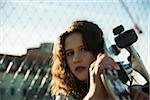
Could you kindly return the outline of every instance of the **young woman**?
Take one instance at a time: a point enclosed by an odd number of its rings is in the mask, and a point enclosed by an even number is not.
[[[51,85],[51,89],[52,95],[55,95],[57,100],[64,100],[68,99],[70,100],[75,99],[84,100],[82,99],[89,100],[109,100],[111,97],[107,92],[103,85],[102,80],[100,76],[101,75],[103,70],[105,69],[109,69],[120,70],[119,66],[115,63],[113,59],[106,55],[104,51],[104,42],[103,33],[101,29],[97,25],[92,22],[81,20],[82,21],[77,21],[73,22],[71,26],[67,29],[67,31],[61,34],[58,38],[54,46],[53,55],[52,77]]]

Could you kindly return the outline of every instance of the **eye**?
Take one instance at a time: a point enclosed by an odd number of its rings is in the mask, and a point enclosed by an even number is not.
[[[80,51],[84,51],[88,50],[84,47],[80,49],[82,50]]]
[[[72,51],[68,52],[67,51],[66,55],[69,56],[73,55],[75,53]]]

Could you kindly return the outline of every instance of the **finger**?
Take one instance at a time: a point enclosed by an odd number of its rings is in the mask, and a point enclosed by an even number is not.
[[[109,67],[108,68],[116,70],[120,70],[120,68],[114,60],[110,57],[106,56],[104,59],[104,63],[107,63],[105,64]]]
[[[97,57],[97,59],[95,65],[98,66],[94,68],[95,72],[96,75],[100,75],[104,69],[113,69],[112,65],[113,66],[112,60],[109,58],[104,54],[99,54]]]
[[[93,70],[95,65],[95,60],[90,66],[89,70],[92,71]]]
[[[112,64],[113,69],[116,70],[120,70],[120,68],[118,64],[117,65],[115,61],[113,61]]]
[[[97,59],[95,65],[97,66],[93,69],[95,70],[95,74],[98,75],[101,73],[103,72],[101,71],[105,68],[102,67],[104,67],[102,63],[105,57],[105,54],[100,53],[99,55],[98,53]]]
[[[100,53],[97,55],[97,58],[102,56],[100,55],[104,55],[101,53]]]

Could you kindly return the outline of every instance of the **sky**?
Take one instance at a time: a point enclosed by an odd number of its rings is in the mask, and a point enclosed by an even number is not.
[[[133,28],[135,23],[138,25],[143,32],[142,34],[138,34],[138,41],[134,45],[149,72],[150,72],[149,61],[150,55],[149,51],[150,45],[150,19],[149,15],[150,9],[150,0],[122,0],[127,7],[132,16],[129,16],[129,14],[119,0],[0,0],[0,54],[5,54],[20,55],[25,54],[28,48],[32,48],[39,47],[40,44],[46,42],[53,42],[57,39],[55,38],[68,27],[72,21],[76,20],[80,20],[84,19],[92,21],[99,25],[105,34],[105,38],[107,42],[108,48],[112,44],[114,44],[114,36],[112,32],[113,28],[121,24],[125,27],[125,31],[126,30]]]

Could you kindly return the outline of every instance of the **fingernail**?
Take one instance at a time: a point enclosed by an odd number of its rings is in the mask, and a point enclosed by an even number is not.
[[[119,66],[114,67],[117,69],[115,70],[121,70]]]

